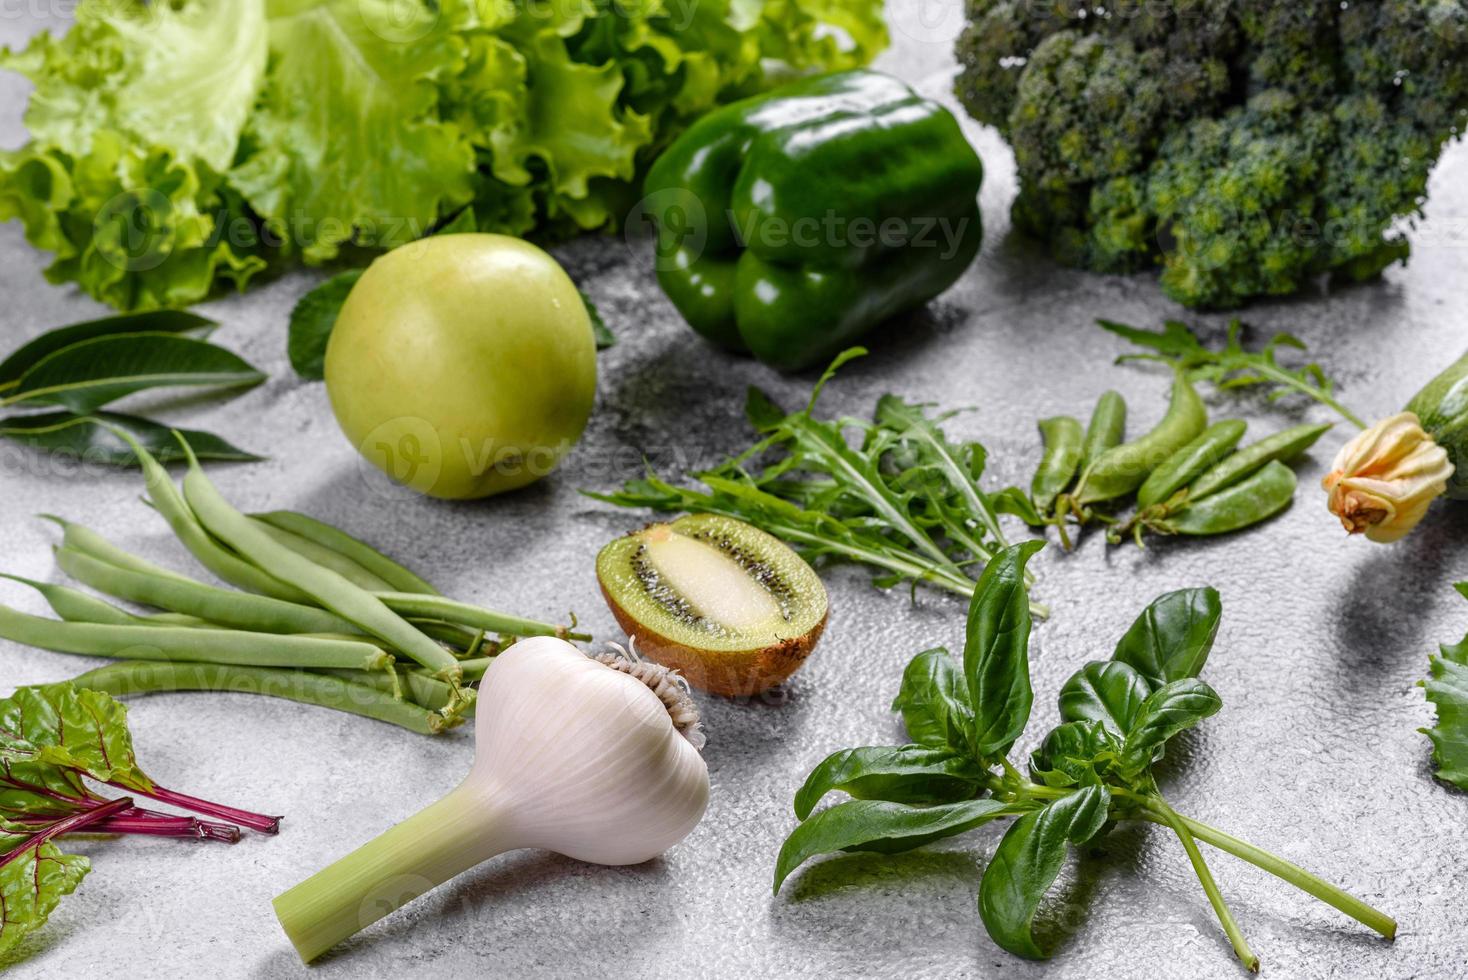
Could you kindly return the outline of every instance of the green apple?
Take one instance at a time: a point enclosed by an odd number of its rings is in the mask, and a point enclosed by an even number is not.
[[[578,288],[551,255],[521,239],[491,234],[460,234],[425,238],[378,257],[354,286],[333,329],[325,359],[326,384],[337,422],[358,451],[395,481],[445,500],[478,498],[522,487],[550,473],[582,434],[593,406],[596,383],[596,350],[590,319]]]

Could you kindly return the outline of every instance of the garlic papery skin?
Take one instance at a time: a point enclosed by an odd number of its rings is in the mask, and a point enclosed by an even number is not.
[[[641,678],[591,659],[563,640],[541,636],[514,643],[490,665],[480,689],[476,719],[476,758],[468,776],[448,796],[274,899],[276,915],[303,960],[308,962],[373,922],[468,869],[509,850],[540,847],[586,862],[618,866],[651,860],[682,840],[699,823],[708,803],[709,775],[700,751],[675,726],[666,705]]]
[[[1357,435],[1341,448],[1322,484],[1329,494],[1328,506],[1349,533],[1364,533],[1369,540],[1385,544],[1400,539],[1421,521],[1433,500],[1444,493],[1454,470],[1445,449],[1437,444],[1421,425],[1416,414],[1405,412],[1384,419]]]

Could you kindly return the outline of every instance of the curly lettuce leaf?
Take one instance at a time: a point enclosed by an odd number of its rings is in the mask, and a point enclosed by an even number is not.
[[[1430,658],[1430,674],[1422,683],[1427,699],[1436,707],[1437,723],[1432,729],[1421,729],[1433,742],[1432,759],[1437,768],[1437,777],[1462,789],[1468,790],[1468,637],[1459,643],[1441,645],[1440,654]],[[1468,583],[1459,583],[1456,588],[1468,598]]]
[[[299,247],[310,263],[331,260],[347,242],[388,249],[424,235],[442,215],[469,202],[475,151],[457,127],[438,119],[436,79],[459,68],[462,48],[434,10],[390,0],[270,0],[270,70],[260,102],[245,133],[249,152],[228,177],[288,248]]]

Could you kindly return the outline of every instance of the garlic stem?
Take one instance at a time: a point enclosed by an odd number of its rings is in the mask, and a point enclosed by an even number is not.
[[[367,926],[476,865],[517,846],[511,841],[510,830],[493,800],[496,794],[466,782],[442,799],[275,898],[273,906],[284,929],[303,961],[309,962]]]

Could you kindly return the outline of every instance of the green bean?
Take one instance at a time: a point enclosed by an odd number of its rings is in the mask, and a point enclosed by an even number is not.
[[[149,500],[167,522],[180,542],[203,566],[222,580],[243,590],[291,602],[311,602],[311,597],[302,591],[286,584],[227,549],[211,537],[193,513],[166,470],[152,455],[125,430],[113,429],[116,435],[131,446],[144,472]]]
[[[311,667],[341,667],[368,670],[387,668],[394,659],[379,648],[363,642],[224,630],[203,630],[180,627],[132,626],[57,621],[31,616],[0,605],[0,638],[54,652],[144,660],[189,660],[250,666]]]
[[[442,597],[408,593],[377,593],[376,597],[395,613],[420,619],[445,621],[483,631],[523,637],[540,636],[557,636],[568,639],[590,640],[589,635],[568,632],[567,628],[500,613]]]
[[[426,635],[438,641],[460,649],[469,649],[480,632],[454,623],[435,620],[415,618],[410,616],[406,620]]]
[[[369,672],[333,669],[323,672],[352,683],[359,684],[396,697],[403,693],[407,694],[408,700],[422,707],[435,710],[445,707],[452,699],[452,688],[446,683],[419,669]]]
[[[280,544],[315,563],[336,572],[358,587],[368,591],[392,591],[391,585],[354,561],[333,550],[296,534],[255,518],[251,518],[263,530]]]
[[[353,625],[337,615],[313,606],[300,605],[264,596],[223,589],[190,580],[151,575],[112,565],[77,550],[64,547],[56,550],[57,564],[70,576],[83,584],[114,597],[198,618],[213,623],[263,633],[291,634],[356,632]]]
[[[276,511],[254,515],[267,523],[313,541],[349,558],[388,583],[391,591],[430,594],[440,594],[432,584],[371,546],[339,529],[303,514],[290,511]]]
[[[1070,416],[1057,416],[1040,421],[1039,426],[1044,446],[1044,454],[1031,482],[1031,496],[1036,509],[1043,514],[1050,512],[1057,497],[1069,487],[1080,466],[1083,436],[1079,421]]]
[[[310,671],[184,662],[136,662],[112,664],[83,674],[71,680],[76,687],[107,692],[113,696],[176,691],[207,691],[258,694],[324,707],[390,723],[421,734],[437,734],[450,727],[442,716],[419,705],[385,696],[373,687]]]
[[[116,546],[96,532],[84,526],[50,514],[43,514],[39,516],[58,525],[63,531],[62,546],[86,553],[113,565],[149,574],[181,580],[185,578],[172,571],[126,551]]]
[[[7,573],[0,573],[0,578],[8,579],[31,587],[38,591],[57,615],[68,622],[81,622],[111,625],[148,625],[148,620],[127,612],[103,600],[67,586],[39,582]]]
[[[1216,464],[1236,447],[1246,431],[1247,424],[1240,420],[1228,420],[1212,425],[1186,446],[1179,450],[1150,474],[1137,493],[1137,507],[1140,511],[1165,502],[1200,474]]]
[[[1076,493],[1076,500],[1082,506],[1114,499],[1136,490],[1156,467],[1199,435],[1207,425],[1206,411],[1201,400],[1183,372],[1176,371],[1169,408],[1161,422],[1147,434],[1131,442],[1109,449],[1091,463],[1082,477]]]
[[[1198,536],[1210,536],[1238,530],[1261,522],[1285,509],[1293,499],[1297,481],[1294,472],[1278,460],[1270,462],[1242,482],[1203,498],[1187,502],[1175,515],[1156,524],[1157,529],[1169,533]]]
[[[1329,424],[1307,425],[1293,427],[1274,434],[1241,449],[1202,474],[1188,489],[1188,500],[1198,500],[1224,489],[1250,476],[1272,461],[1287,462],[1311,447],[1333,425]]]
[[[460,674],[456,659],[446,650],[403,619],[372,594],[361,589],[337,573],[321,567],[275,541],[257,523],[231,506],[211,483],[184,442],[190,465],[184,480],[184,499],[205,529],[259,567],[268,568],[274,576],[313,597],[320,604],[424,666],[436,671],[446,680],[457,681]]]
[[[1127,406],[1121,394],[1113,390],[1108,390],[1098,399],[1089,422],[1082,448],[1081,470],[1083,470],[1107,451],[1121,444],[1124,436]]]

